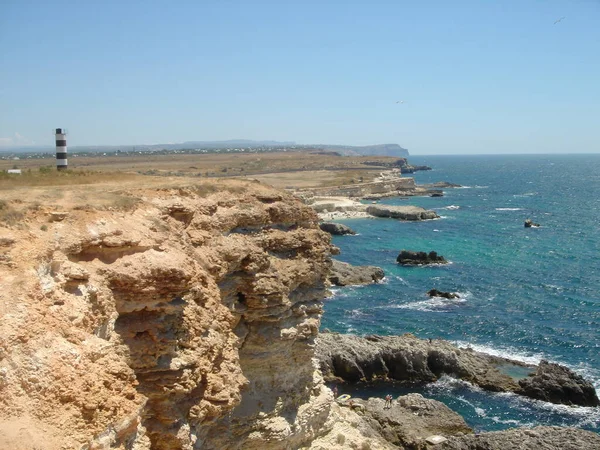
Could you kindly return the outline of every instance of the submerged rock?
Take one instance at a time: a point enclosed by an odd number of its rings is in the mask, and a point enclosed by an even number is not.
[[[537,371],[529,377],[519,381],[520,389],[519,393],[534,398],[554,403],[572,404],[586,406],[600,406],[600,402],[598,398],[594,387],[592,383],[565,367],[557,364],[542,360],[538,366]]]
[[[434,211],[415,206],[384,206],[378,205],[376,206],[368,206],[366,212],[372,216],[386,218],[392,218],[409,221],[429,220],[439,218],[439,215]]]
[[[418,252],[406,250],[402,250],[397,258],[397,263],[404,265],[415,265],[438,264],[445,264],[448,262],[443,256],[439,255],[434,250],[428,253],[424,252]]]
[[[530,219],[526,219],[524,223],[524,227],[527,228],[535,228],[540,227],[540,224],[536,223],[535,223]]]
[[[426,293],[431,297],[440,297],[448,299],[451,299],[460,298],[460,297],[457,293],[439,291],[436,289],[432,289]]]
[[[329,277],[329,281],[333,284],[337,286],[358,285],[369,284],[383,279],[385,275],[384,272],[381,268],[374,266],[353,266],[349,264],[335,260],[334,259]]]
[[[319,224],[320,229],[333,235],[354,235],[357,233],[349,227],[345,225],[337,223],[331,222],[323,222]]]

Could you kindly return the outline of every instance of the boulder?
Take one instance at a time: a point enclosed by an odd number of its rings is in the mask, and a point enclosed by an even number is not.
[[[439,291],[436,289],[432,289],[426,293],[431,297],[440,297],[448,299],[451,299],[460,298],[460,297],[457,293]]]
[[[418,252],[406,250],[402,250],[397,258],[397,263],[404,265],[416,265],[439,264],[445,264],[448,262],[443,256],[439,255],[434,250],[428,253],[424,252]]]
[[[319,224],[320,229],[333,235],[354,235],[357,233],[349,227],[345,225],[337,223],[329,222],[323,222]]]
[[[413,393],[398,397],[389,408],[385,408],[385,400],[378,398],[370,398],[366,400],[354,399],[354,403],[361,406],[362,416],[368,424],[388,441],[402,448],[423,449],[427,448],[426,443],[428,438],[437,435],[449,436],[473,432],[461,416],[439,401],[428,399],[417,393]]]
[[[415,206],[397,206],[375,205],[371,205],[366,208],[366,212],[372,216],[386,218],[393,218],[408,221],[412,221],[429,220],[439,218],[439,215],[434,211]]]
[[[384,278],[384,272],[381,268],[374,266],[353,266],[350,264],[334,260],[331,262],[333,262],[329,277],[329,281],[335,286],[360,285],[374,283]]]
[[[570,405],[593,406],[600,406],[600,402],[592,383],[565,367],[557,364],[542,360],[538,366],[536,372],[528,377],[519,381],[520,388],[519,393],[534,398],[554,403],[560,403]]]

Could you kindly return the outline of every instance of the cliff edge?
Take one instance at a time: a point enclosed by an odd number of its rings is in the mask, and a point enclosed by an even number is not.
[[[312,361],[330,262],[329,236],[318,228],[316,214],[293,197],[256,183],[231,181],[214,186],[206,183],[180,188],[132,189],[122,194],[130,200],[102,208],[28,205],[19,199],[8,205],[22,212],[18,222],[0,224],[0,440],[6,448],[131,448],[297,448],[327,429],[332,399]]]

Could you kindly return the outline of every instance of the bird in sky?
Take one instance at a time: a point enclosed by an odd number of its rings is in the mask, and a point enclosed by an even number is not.
[[[404,103],[404,100],[399,100],[401,101],[396,101],[396,104],[400,104]]]
[[[564,16],[560,18],[554,22],[554,26],[555,25],[563,20],[565,18]]]

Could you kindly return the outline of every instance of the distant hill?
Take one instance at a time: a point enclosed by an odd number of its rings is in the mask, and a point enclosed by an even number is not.
[[[410,156],[408,150],[396,144],[378,144],[380,145],[358,146],[326,145],[319,145],[313,146],[326,150],[331,150],[347,156],[366,155],[391,156],[404,157]]]
[[[189,141],[178,143],[154,144],[122,145],[107,146],[103,145],[93,146],[69,146],[68,151],[73,152],[101,152],[132,151],[138,152],[151,151],[160,151],[205,149],[214,150],[226,149],[230,150],[239,149],[266,149],[270,150],[285,149],[292,150],[315,149],[336,153],[346,156],[367,155],[390,156],[405,157],[409,156],[409,151],[396,144],[385,144],[365,146],[354,146],[325,144],[311,145],[299,145],[292,141],[282,141],[264,140],[260,141],[240,139],[235,140],[213,141]],[[53,152],[55,149],[52,143],[42,146],[12,147],[0,147],[0,152],[13,153]]]
[[[178,143],[152,144],[120,145],[110,145],[67,146],[69,151],[90,152],[113,152],[117,150],[126,151],[178,150],[185,149],[219,149],[242,148],[283,147],[296,146],[295,142],[289,141],[275,141],[271,140],[259,141],[240,139],[236,140],[212,141],[189,141]],[[42,146],[12,147],[4,147],[0,148],[0,152],[29,152],[54,151],[55,148],[52,142],[47,145]]]

